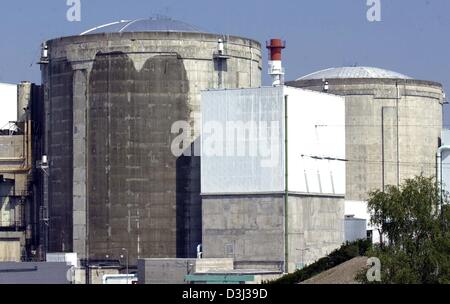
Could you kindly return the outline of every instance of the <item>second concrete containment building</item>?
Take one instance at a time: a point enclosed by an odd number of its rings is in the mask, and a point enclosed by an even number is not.
[[[441,84],[430,81],[416,80],[402,74],[382,69],[369,67],[343,67],[323,70],[310,74],[288,83],[289,85],[344,96],[346,101],[346,215],[368,219],[365,201],[370,191],[383,189],[388,185],[399,185],[406,178],[411,178],[417,175],[431,176],[435,175],[436,152],[439,145],[442,123],[443,88]],[[326,129],[338,129],[344,126],[327,124],[319,127]]]
[[[185,121],[192,126],[191,144],[199,137],[200,90],[214,88],[236,88],[261,86],[261,48],[259,42],[244,38],[205,33],[187,24],[166,18],[156,18],[131,21],[122,21],[98,27],[80,35],[47,41],[43,48],[42,71],[46,119],[45,154],[48,158],[49,167],[44,184],[44,204],[48,220],[47,251],[77,252],[80,258],[103,259],[107,257],[117,260],[121,254],[128,254],[131,265],[140,257],[190,257],[196,255],[196,248],[201,240],[200,157],[173,155],[170,145],[179,132],[171,127],[175,121]]]

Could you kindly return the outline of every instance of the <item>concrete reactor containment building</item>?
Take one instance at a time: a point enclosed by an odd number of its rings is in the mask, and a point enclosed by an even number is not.
[[[388,185],[399,185],[403,180],[417,175],[432,176],[436,174],[436,151],[439,146],[442,123],[443,87],[437,82],[417,80],[395,72],[371,67],[344,67],[328,69],[310,74],[287,83],[292,86],[345,96],[346,102],[346,215],[368,218],[365,205],[359,202],[367,200],[369,192],[377,189],[381,190]],[[339,125],[324,125],[319,127],[337,129],[344,127]]]
[[[129,254],[130,264],[135,264],[137,257],[188,257],[196,255],[196,246],[201,243],[201,229],[200,166],[199,153],[172,154],[171,144],[180,131],[173,128],[173,122],[184,121],[193,127],[189,137],[192,153],[200,131],[200,91],[207,89],[257,87],[261,85],[261,45],[252,39],[201,32],[188,24],[165,18],[155,18],[130,21],[122,21],[94,28],[80,35],[49,40],[43,45],[43,57],[41,61],[46,123],[44,153],[48,160],[48,171],[44,183],[44,204],[48,220],[47,252],[77,252],[80,258],[101,259],[118,259],[121,254]]]

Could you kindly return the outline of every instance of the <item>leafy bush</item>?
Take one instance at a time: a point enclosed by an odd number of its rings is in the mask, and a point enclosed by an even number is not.
[[[364,256],[371,247],[371,241],[367,240],[358,240],[354,242],[347,242],[338,249],[335,250],[327,256],[322,258],[315,262],[301,269],[268,283],[270,284],[295,284],[308,279],[320,273],[358,256]]]

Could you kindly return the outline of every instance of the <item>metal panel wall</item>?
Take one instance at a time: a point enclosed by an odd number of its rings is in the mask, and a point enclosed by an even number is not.
[[[201,169],[202,193],[206,194],[223,193],[250,193],[283,191],[284,186],[283,137],[283,87],[270,87],[266,88],[235,90],[207,91],[202,93],[202,165]]]
[[[288,97],[288,164],[289,168],[288,185],[290,192],[345,195],[345,101],[342,97],[289,87],[285,87],[285,93]]]
[[[286,87],[265,87],[267,88],[237,90],[207,91],[202,94],[202,194],[260,193],[267,192],[281,192],[285,190],[285,182],[284,171],[286,160],[284,153],[285,142],[284,129],[284,96],[288,95],[288,159],[289,173],[288,178],[289,192],[344,195],[345,191],[345,104],[343,97]],[[243,138],[237,138],[237,134],[241,134]]]

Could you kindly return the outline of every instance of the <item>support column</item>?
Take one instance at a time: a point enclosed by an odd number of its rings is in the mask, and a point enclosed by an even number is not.
[[[397,185],[399,179],[398,172],[398,142],[397,138],[398,134],[397,127],[398,123],[397,120],[397,116],[398,116],[396,107],[390,107],[386,106],[382,108],[382,176],[382,189],[384,190],[386,186],[391,185]]]
[[[73,76],[73,165],[73,251],[77,253],[79,258],[83,259],[88,256],[88,212],[87,189],[87,139],[88,79],[89,72],[92,67],[92,63],[73,64],[74,73]]]

